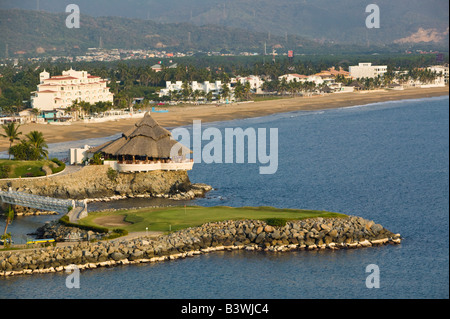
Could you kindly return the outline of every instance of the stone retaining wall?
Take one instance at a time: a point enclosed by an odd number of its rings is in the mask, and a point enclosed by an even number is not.
[[[182,258],[218,250],[228,250],[239,249],[269,251],[275,251],[333,249],[368,247],[376,245],[393,244],[399,244],[401,240],[400,235],[392,233],[380,225],[362,218],[350,216],[346,218],[318,218],[288,222],[284,227],[269,226],[266,222],[255,220],[227,221],[205,224],[199,227],[190,228],[153,238],[142,237],[131,240],[118,239],[111,241],[101,241],[93,243],[84,242],[68,246],[49,247],[40,249],[0,252],[0,276],[40,273],[63,271],[70,265],[76,265],[81,269],[88,269],[100,267],[134,263],[154,262]]]
[[[0,189],[7,191],[11,187],[12,190],[44,196],[48,196],[57,198],[82,199],[123,198],[128,197],[139,196],[158,197],[165,196],[177,199],[191,199],[203,193],[207,190],[195,186],[190,182],[187,171],[157,171],[133,173],[119,173],[116,178],[112,178],[108,177],[108,167],[104,165],[91,165],[84,167],[79,171],[69,174],[39,179],[19,179],[11,181],[4,180],[0,180]]]

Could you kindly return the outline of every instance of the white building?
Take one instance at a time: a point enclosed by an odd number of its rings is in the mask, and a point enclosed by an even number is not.
[[[72,69],[67,71],[63,71],[61,76],[52,76],[51,78],[49,73],[45,71],[40,73],[40,83],[37,87],[37,91],[32,92],[31,101],[32,107],[42,111],[47,110],[64,109],[72,105],[74,100],[81,101],[85,101],[93,104],[100,101],[109,102],[113,102],[113,95],[107,86],[107,81],[97,76],[93,76],[85,71],[76,71]]]
[[[387,71],[387,66],[385,65],[372,65],[372,63],[359,63],[358,66],[349,66],[349,72],[351,77],[355,79],[360,78],[374,78],[378,76],[383,76]]]
[[[264,81],[261,77],[253,75],[249,75],[244,77],[238,76],[235,78],[231,78],[230,80],[230,84],[235,84],[239,81],[244,85],[248,82],[253,93],[259,94],[263,93],[263,92],[261,88],[264,82]]]
[[[436,65],[428,68],[430,70],[433,72],[435,72],[438,74],[442,74],[442,76],[437,80],[439,83],[444,82],[444,84],[448,84],[449,82],[449,66],[446,66]]]
[[[325,83],[327,84],[334,83],[334,76],[328,75],[321,75],[317,74],[306,76],[308,75],[292,74],[286,74],[284,75],[283,75],[278,78],[280,82],[284,79],[289,83],[294,81],[299,82],[311,82],[315,84],[316,86]]]
[[[296,74],[286,74],[277,78],[281,82],[284,78],[288,83],[294,81],[300,82],[304,82],[308,81],[308,76],[304,75]]]
[[[196,81],[193,81],[189,83],[192,92],[197,90],[206,94],[212,91],[213,96],[216,96],[222,89],[223,84],[219,81],[211,82],[207,81],[200,83]],[[183,81],[177,81],[173,83],[170,81],[166,81],[166,88],[160,90],[159,97],[168,96],[170,91],[174,93],[182,91]]]
[[[69,151],[69,164],[72,165],[82,164],[88,159],[93,156],[87,152],[90,148],[90,146],[85,144],[84,148],[70,148]]]

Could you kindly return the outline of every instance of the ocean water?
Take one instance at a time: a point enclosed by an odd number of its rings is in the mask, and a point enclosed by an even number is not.
[[[352,250],[277,253],[251,252],[240,251],[212,253],[176,261],[91,270],[81,273],[80,289],[69,289],[65,287],[66,274],[62,273],[4,278],[0,278],[0,298],[187,298],[191,299],[254,298],[282,299],[321,298],[333,299],[352,298],[374,299],[393,298],[449,298],[449,97],[434,98],[378,103],[355,107],[311,112],[299,111],[258,118],[206,124],[202,127],[235,128],[278,128],[278,171],[272,175],[259,175],[259,164],[213,164],[197,163],[189,174],[192,182],[204,182],[216,188],[205,198],[194,201],[197,205],[260,206],[264,205],[287,208],[302,208],[335,211],[370,219],[403,236],[403,244]],[[378,265],[380,272],[380,288],[367,289],[366,284],[366,267],[371,264]],[[89,141],[100,144],[104,139]],[[13,226],[19,228],[22,219]],[[58,145],[59,152],[63,155],[63,149]]]

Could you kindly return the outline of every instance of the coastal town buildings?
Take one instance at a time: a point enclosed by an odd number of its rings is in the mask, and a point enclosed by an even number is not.
[[[156,64],[152,66],[151,65],[151,69],[155,72],[161,72],[163,68],[162,69],[162,65],[158,63],[159,64]]]
[[[254,75],[250,75],[248,76],[239,76],[230,79],[230,83],[231,87],[234,87],[237,82],[242,82],[240,83],[244,85],[248,82],[253,93],[259,94],[263,93],[262,86],[264,84],[264,80],[262,77]]]
[[[207,81],[201,83],[196,81],[189,82],[190,89],[193,93],[195,91],[204,92],[205,95],[211,92],[214,98],[222,91],[223,83],[220,81],[211,82]],[[174,81],[176,82],[166,81],[166,88],[160,90],[159,97],[168,96],[172,93],[176,93],[183,90],[183,81]]]
[[[440,65],[436,65],[428,68],[430,70],[433,72],[435,72],[439,75],[439,83],[449,84],[449,66]]]
[[[31,93],[31,106],[42,111],[51,111],[59,109],[65,109],[71,106],[74,100],[81,101],[85,101],[93,104],[97,102],[113,102],[113,95],[107,86],[107,80],[101,78],[97,76],[93,76],[85,71],[77,71],[72,69],[65,71],[59,76],[50,76],[49,72],[44,71],[40,73],[40,83],[37,87],[37,90]]]
[[[297,74],[287,74],[279,77],[278,79],[280,82],[284,80],[288,83],[293,82],[300,82],[302,83],[307,82],[311,82],[318,86],[324,83],[328,85],[334,83],[335,81],[335,77],[331,75],[325,74],[320,75],[318,74],[309,75],[309,76]]]
[[[279,76],[278,79],[281,82],[284,78],[289,84],[289,82],[293,82],[295,81],[300,82],[304,82],[308,81],[308,76],[304,75],[296,74],[284,74],[286,75]]]
[[[363,78],[374,78],[378,76],[383,76],[387,71],[387,66],[385,65],[372,65],[372,63],[359,63],[358,66],[349,66],[349,72],[350,76],[354,79]]]

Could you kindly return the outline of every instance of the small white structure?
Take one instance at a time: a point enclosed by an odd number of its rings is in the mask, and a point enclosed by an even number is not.
[[[13,116],[11,117],[0,117],[0,124],[3,125],[8,123],[15,122],[21,124],[25,123],[25,119],[23,117],[17,116]]]
[[[70,148],[69,153],[69,164],[72,165],[83,164],[89,157],[87,152],[90,148],[90,146],[85,144],[84,148]]]
[[[378,76],[383,76],[387,71],[387,66],[385,65],[372,65],[372,63],[359,63],[358,66],[349,66],[349,71],[350,75],[353,79],[362,78],[374,78]]]

